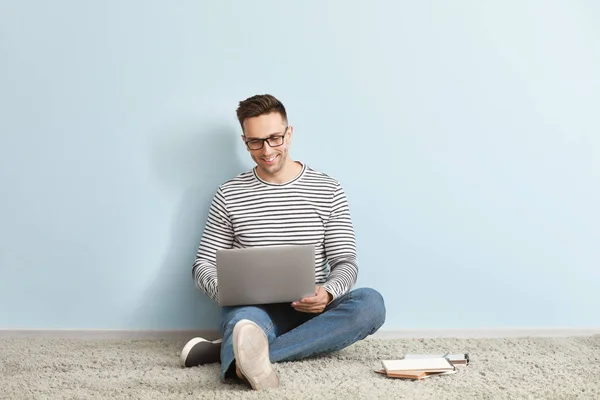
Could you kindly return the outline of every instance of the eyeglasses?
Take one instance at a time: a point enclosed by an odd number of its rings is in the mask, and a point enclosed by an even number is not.
[[[286,127],[284,133],[280,135],[274,135],[267,138],[261,139],[250,139],[245,141],[246,144],[249,150],[259,150],[263,148],[265,142],[267,142],[270,147],[278,147],[284,144],[284,139],[289,127]]]

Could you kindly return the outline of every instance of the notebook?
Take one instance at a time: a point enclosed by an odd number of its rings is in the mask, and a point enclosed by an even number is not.
[[[396,360],[382,360],[383,369],[374,371],[392,378],[401,378],[406,379],[421,380],[432,376],[452,374],[456,373],[456,367],[446,358],[440,358],[427,357],[427,358],[404,359]]]
[[[382,364],[386,372],[413,371],[440,372],[452,371],[456,369],[453,364],[446,358],[417,358],[415,359],[387,360],[382,361]]]

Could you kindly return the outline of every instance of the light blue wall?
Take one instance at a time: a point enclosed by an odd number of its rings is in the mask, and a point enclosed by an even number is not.
[[[192,284],[191,266],[210,200],[218,184],[253,164],[240,143],[235,111],[238,101],[256,93],[273,93],[284,101],[296,130],[293,156],[341,180],[347,191],[355,222],[361,270],[359,285],[377,287],[387,299],[388,319],[384,329],[561,326],[600,326],[600,305],[600,8],[595,1],[421,2],[409,1],[349,2],[137,1],[82,2],[81,0],[0,2],[0,328],[147,329],[216,328],[216,310]]]

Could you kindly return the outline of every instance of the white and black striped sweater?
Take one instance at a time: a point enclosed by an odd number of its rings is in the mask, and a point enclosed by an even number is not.
[[[218,287],[216,269],[216,250],[224,248],[242,248],[255,246],[309,244],[316,245],[315,269],[316,283],[321,285],[336,298],[348,292],[356,282],[358,271],[355,237],[346,195],[339,182],[325,174],[303,165],[301,173],[293,180],[284,184],[274,184],[263,181],[256,174],[254,169],[243,173],[221,185],[214,196],[193,267],[193,275],[196,286],[214,300],[218,302]]]

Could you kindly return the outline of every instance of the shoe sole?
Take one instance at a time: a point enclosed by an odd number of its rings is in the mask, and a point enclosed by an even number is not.
[[[182,367],[187,367],[186,364],[187,359],[192,349],[199,343],[204,342],[212,344],[215,344],[222,343],[222,339],[211,341],[201,338],[194,338],[187,343],[182,350],[182,352],[180,358],[180,363]]]
[[[268,344],[268,338],[262,329],[252,321],[246,320],[242,320],[235,325],[233,332],[233,348],[237,366],[248,381],[253,389],[260,390],[279,387],[280,383],[280,379],[271,362],[269,357]]]

